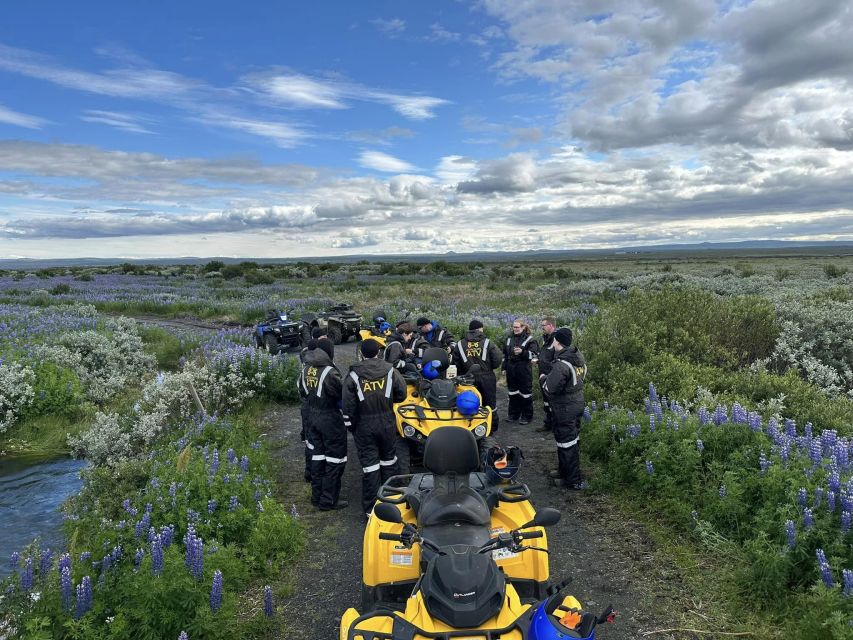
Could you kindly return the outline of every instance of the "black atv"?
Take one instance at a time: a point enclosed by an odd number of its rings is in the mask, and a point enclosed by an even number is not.
[[[254,339],[257,347],[266,349],[272,354],[277,354],[289,348],[297,348],[305,345],[310,337],[310,329],[306,331],[303,323],[290,320],[287,313],[276,310],[270,310],[265,320],[256,324],[254,332]]]
[[[327,336],[335,345],[345,342],[351,337],[358,338],[362,323],[362,316],[354,311],[352,305],[347,303],[338,303],[319,313],[310,312],[303,315],[302,319],[307,328],[309,335],[312,329],[317,327],[327,329]]]

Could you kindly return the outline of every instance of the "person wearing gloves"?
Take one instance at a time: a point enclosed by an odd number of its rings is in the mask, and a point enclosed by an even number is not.
[[[543,426],[537,429],[538,432],[549,432],[553,430],[552,419],[552,413],[549,400],[547,394],[543,388],[545,380],[550,372],[555,358],[555,353],[553,344],[554,340],[554,333],[556,330],[556,320],[552,317],[546,317],[541,320],[540,325],[542,332],[542,345],[538,355],[534,361],[538,364],[539,374],[538,379],[543,401]]]
[[[421,340],[418,346],[419,357],[425,349],[431,347],[436,347],[441,348],[449,352],[452,348],[454,340],[452,334],[439,324],[425,317],[421,317],[416,322],[420,335]]]
[[[347,459],[347,444],[346,431],[340,408],[342,396],[342,379],[339,371],[332,361],[332,344],[330,340],[317,340],[314,349],[307,352],[299,383],[301,393],[305,395],[307,421],[307,446],[311,452],[311,479],[312,489],[311,504],[323,511],[348,507],[347,501],[339,499],[343,474]]]
[[[384,359],[401,372],[407,369],[417,372],[418,344],[420,338],[414,331],[409,321],[402,321],[397,323],[395,332],[386,339],[386,347],[384,355]]]
[[[584,488],[583,479],[580,468],[579,440],[580,422],[584,409],[583,385],[587,370],[584,357],[576,347],[572,346],[572,333],[570,329],[563,327],[554,331],[554,350],[556,355],[552,368],[545,381],[543,386],[548,395],[553,415],[553,430],[557,448],[558,469],[550,474],[557,486],[572,490],[580,490]]]
[[[495,434],[499,427],[499,417],[496,411],[497,381],[494,370],[502,365],[503,357],[501,349],[483,334],[483,323],[476,319],[472,319],[466,336],[457,343],[453,353],[460,374],[472,373],[475,381],[475,386],[482,396],[483,406],[489,406],[492,410],[492,423],[491,434]]]
[[[537,356],[539,352],[538,342],[533,338],[529,325],[518,319],[513,321],[511,334],[507,337],[504,349],[504,358],[502,367],[506,373],[509,400],[508,413],[508,420],[512,422],[518,420],[520,424],[527,424],[533,419],[532,376],[532,362]]]
[[[343,385],[343,413],[344,425],[352,432],[362,469],[362,510],[369,519],[381,484],[397,473],[396,440],[396,425],[393,405],[406,399],[406,384],[400,372],[388,362],[379,358],[380,344],[374,340],[364,340],[360,346],[364,360],[352,365]]]

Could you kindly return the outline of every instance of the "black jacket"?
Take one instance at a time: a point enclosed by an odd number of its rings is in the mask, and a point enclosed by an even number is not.
[[[501,349],[496,345],[479,330],[469,331],[463,339],[458,342],[453,352],[454,362],[458,364],[459,371],[464,374],[468,372],[474,364],[479,365],[481,374],[493,374],[493,370],[499,367],[504,359]]]
[[[339,371],[325,351],[318,348],[306,352],[302,372],[297,384],[301,398],[307,400],[308,408],[316,410],[338,410],[342,394],[342,379]]]
[[[522,363],[527,364],[536,358],[539,352],[539,346],[537,342],[530,333],[526,332],[519,335],[512,333],[507,337],[504,347],[504,359],[502,367],[505,369],[512,364]],[[513,350],[519,346],[522,350],[521,354],[516,355]]]
[[[553,333],[548,335],[543,334],[543,342],[538,354],[538,365],[540,377],[541,375],[547,376],[550,372],[553,366],[554,361],[556,357],[556,352],[554,349],[554,336]]]
[[[435,347],[446,349],[452,347],[454,340],[453,335],[446,329],[439,324],[434,322],[431,334],[420,333],[420,341],[418,345],[418,352],[420,357],[426,348]]]
[[[407,386],[401,374],[387,362],[374,357],[352,365],[344,381],[343,398],[343,411],[345,422],[349,422],[353,429],[357,427],[360,421],[371,416],[391,416],[393,421],[393,404],[401,402],[407,397]]]
[[[544,389],[548,394],[549,401],[552,405],[580,403],[584,403],[583,390],[584,380],[587,370],[585,359],[576,346],[570,346],[557,353],[551,370],[544,383]]]
[[[394,367],[403,370],[408,363],[415,363],[419,352],[419,344],[422,340],[418,334],[413,332],[411,339],[406,340],[403,335],[395,332],[387,338],[384,359]],[[410,349],[414,352],[410,354],[404,353],[406,349]]]

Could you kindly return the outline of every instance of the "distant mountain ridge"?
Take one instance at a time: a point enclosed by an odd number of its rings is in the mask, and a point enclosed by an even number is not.
[[[56,267],[111,266],[124,263],[161,265],[180,264],[204,264],[212,260],[218,260],[230,265],[248,260],[260,263],[329,262],[349,263],[364,260],[379,262],[409,261],[418,262],[445,260],[452,261],[494,261],[619,256],[634,254],[670,253],[677,254],[717,251],[744,251],[757,250],[765,253],[774,250],[806,252],[810,249],[821,250],[820,253],[836,250],[846,255],[853,254],[853,241],[828,241],[808,242],[769,240],[752,241],[687,243],[622,247],[603,249],[551,249],[511,252],[482,252],[459,253],[451,251],[443,254],[365,254],[338,256],[307,256],[288,258],[260,258],[246,257],[236,258],[215,256],[209,257],[190,256],[171,258],[54,258],[50,259],[30,258],[0,259],[0,269],[34,269]]]

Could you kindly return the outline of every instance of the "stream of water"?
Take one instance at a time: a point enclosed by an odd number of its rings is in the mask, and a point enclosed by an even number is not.
[[[59,509],[64,500],[78,491],[82,483],[78,473],[85,465],[85,461],[64,458],[49,460],[36,460],[18,457],[12,458],[0,457],[0,578],[7,576],[11,570],[9,558],[14,551],[20,551],[36,537],[40,537],[42,548],[48,547],[57,552],[63,547],[64,541],[61,529],[62,515]]]

